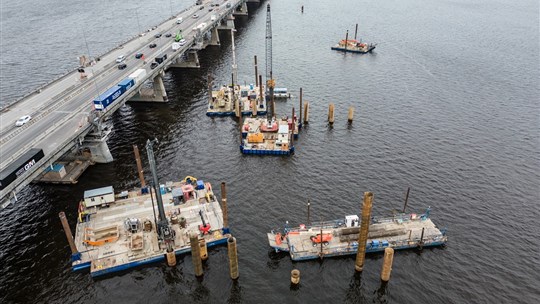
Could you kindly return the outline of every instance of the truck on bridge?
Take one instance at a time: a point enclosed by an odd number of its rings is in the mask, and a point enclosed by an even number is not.
[[[0,173],[0,190],[2,190],[14,181],[20,176],[27,171],[40,160],[44,157],[44,153],[42,149],[37,148],[33,148],[28,151],[22,155],[10,164],[3,170]]]

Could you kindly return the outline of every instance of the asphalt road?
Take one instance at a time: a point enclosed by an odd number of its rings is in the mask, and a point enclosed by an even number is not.
[[[105,56],[95,65],[85,69],[89,76],[86,80],[80,80],[77,72],[45,88],[39,93],[17,103],[4,110],[0,115],[0,169],[4,168],[21,154],[34,147],[42,148],[46,155],[60,146],[87,124],[86,117],[93,110],[92,102],[95,97],[120,81],[137,69],[144,68],[150,73],[150,64],[156,56],[167,53],[171,55],[172,51],[171,46],[176,32],[181,29],[186,40],[190,43],[194,34],[192,28],[203,22],[209,24],[211,15],[218,15],[227,9],[226,2],[216,1],[206,1],[201,5],[192,7],[177,16],[182,16],[184,21],[180,24],[176,24],[176,17],[163,23],[155,29],[145,33],[144,36],[140,36],[119,47]],[[23,127],[15,127],[15,121],[21,116],[30,114],[34,118]],[[126,55],[127,69],[119,70],[115,61],[119,55]],[[142,59],[136,59],[135,54],[140,52],[144,54],[145,65]],[[209,12],[210,3],[220,3]],[[156,48],[148,48],[151,43],[157,43]],[[165,33],[171,33],[172,37],[165,37]],[[196,19],[191,17],[195,14],[200,15]],[[163,35],[159,38],[154,37],[158,33]]]

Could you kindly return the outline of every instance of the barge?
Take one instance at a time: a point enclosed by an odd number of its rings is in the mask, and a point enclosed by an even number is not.
[[[242,129],[240,149],[243,154],[268,155],[289,155],[294,153],[294,139],[298,137],[298,120],[295,115],[293,119],[287,117],[277,120],[273,117],[271,121],[266,118],[247,118],[243,121]]]
[[[211,99],[210,97],[206,116],[233,116],[238,115],[235,108],[238,106],[242,116],[251,115],[266,115],[267,113],[264,91],[257,86],[251,85],[240,85],[228,86],[224,85],[217,91],[211,91]]]
[[[358,24],[356,24],[354,39],[348,39],[348,30],[347,30],[345,39],[338,41],[340,42],[330,49],[340,51],[346,52],[359,53],[365,54],[366,53],[371,53],[375,49],[377,44],[369,43],[363,43],[360,39],[360,41],[356,40],[358,29]]]
[[[327,222],[317,223],[308,226],[303,224],[295,228],[286,227],[281,231],[274,230],[267,234],[269,245],[277,251],[289,252],[292,260],[297,261],[356,254],[358,249],[358,239],[360,227],[359,215],[349,215],[342,219]],[[402,213],[391,217],[373,217],[370,221],[366,252],[382,252],[388,247],[395,250],[426,247],[443,246],[447,241],[446,230],[438,228],[429,217],[430,207],[422,215]]]
[[[162,213],[155,204],[157,193],[146,188],[136,191],[125,191],[115,195],[113,187],[107,187],[86,191],[84,200],[79,204],[79,213],[74,241],[78,252],[72,256],[72,271],[89,269],[92,276],[95,277],[128,269],[138,266],[165,260],[166,254],[172,252],[176,255],[191,252],[189,233],[196,232],[199,236],[199,242],[205,242],[207,247],[225,244],[229,233],[228,228],[224,228],[222,210],[212,190],[211,184],[190,177],[178,182],[169,182],[159,187],[159,193],[163,200],[163,208],[169,227],[159,226],[164,220],[155,216]],[[165,239],[162,233],[165,228],[169,229]]]

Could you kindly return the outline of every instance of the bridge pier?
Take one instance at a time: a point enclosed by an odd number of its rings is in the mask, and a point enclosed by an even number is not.
[[[222,30],[230,30],[235,28],[234,19],[235,21],[235,19],[233,15],[228,15],[224,23],[220,24],[217,28],[217,29]]]
[[[168,97],[164,85],[163,80],[163,76],[164,72],[163,70],[155,76],[153,80],[153,88],[141,88],[137,94],[130,99],[130,101],[151,102],[168,102]]]
[[[243,2],[240,6],[236,8],[233,14],[235,15],[242,16],[248,16],[248,10],[246,2]]]
[[[176,59],[176,63],[172,63],[169,67],[185,68],[200,68],[200,62],[199,64],[198,54],[196,50],[188,50],[185,54],[186,58],[184,59],[180,58],[181,56],[177,57]]]
[[[209,45],[220,46],[220,41],[218,33],[218,29],[219,28],[215,27],[211,30],[211,38],[208,44]]]
[[[113,158],[111,153],[106,142],[108,138],[110,133],[110,129],[105,129],[90,133],[86,136],[82,145],[83,154],[90,153],[90,159],[96,163],[109,163],[113,161]]]

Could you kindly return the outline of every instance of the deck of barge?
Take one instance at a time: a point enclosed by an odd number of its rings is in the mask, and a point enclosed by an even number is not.
[[[150,195],[137,192],[129,192],[128,197],[123,199],[118,199],[105,206],[87,208],[81,207],[75,235],[75,243],[81,255],[80,260],[73,261],[73,270],[89,268],[93,277],[130,268],[136,266],[163,260],[166,252],[165,246],[158,241],[154,219],[154,212],[158,215],[157,206],[153,207]],[[190,251],[189,233],[194,230],[200,234],[199,239],[205,238],[208,247],[227,241],[223,230],[223,217],[221,208],[212,191],[209,183],[205,184],[204,189],[198,189],[191,187],[192,198],[178,204],[178,199],[173,199],[173,193],[177,193],[187,185],[184,183],[170,183],[162,195],[165,212],[173,230],[175,231],[174,250],[177,255]],[[204,235],[198,230],[202,222],[199,212],[201,210],[206,223],[212,225],[209,233]],[[127,219],[138,219],[141,226],[135,231],[129,231],[125,223]],[[151,222],[152,228],[148,229],[146,223]],[[182,227],[182,218],[185,218],[185,227]]]
[[[293,261],[305,260],[336,256],[356,254],[358,247],[358,240],[359,226],[347,227],[343,221],[335,221],[320,225],[315,225],[308,227],[303,226],[298,228],[289,229],[282,239],[276,232],[268,233],[269,245],[277,251],[288,251]],[[366,252],[381,252],[388,247],[396,249],[407,249],[421,247],[440,246],[446,244],[447,238],[444,230],[440,230],[428,217],[404,214],[396,217],[374,219],[369,228]],[[322,227],[322,235],[327,238],[323,244],[312,241],[313,237],[319,237]]]

